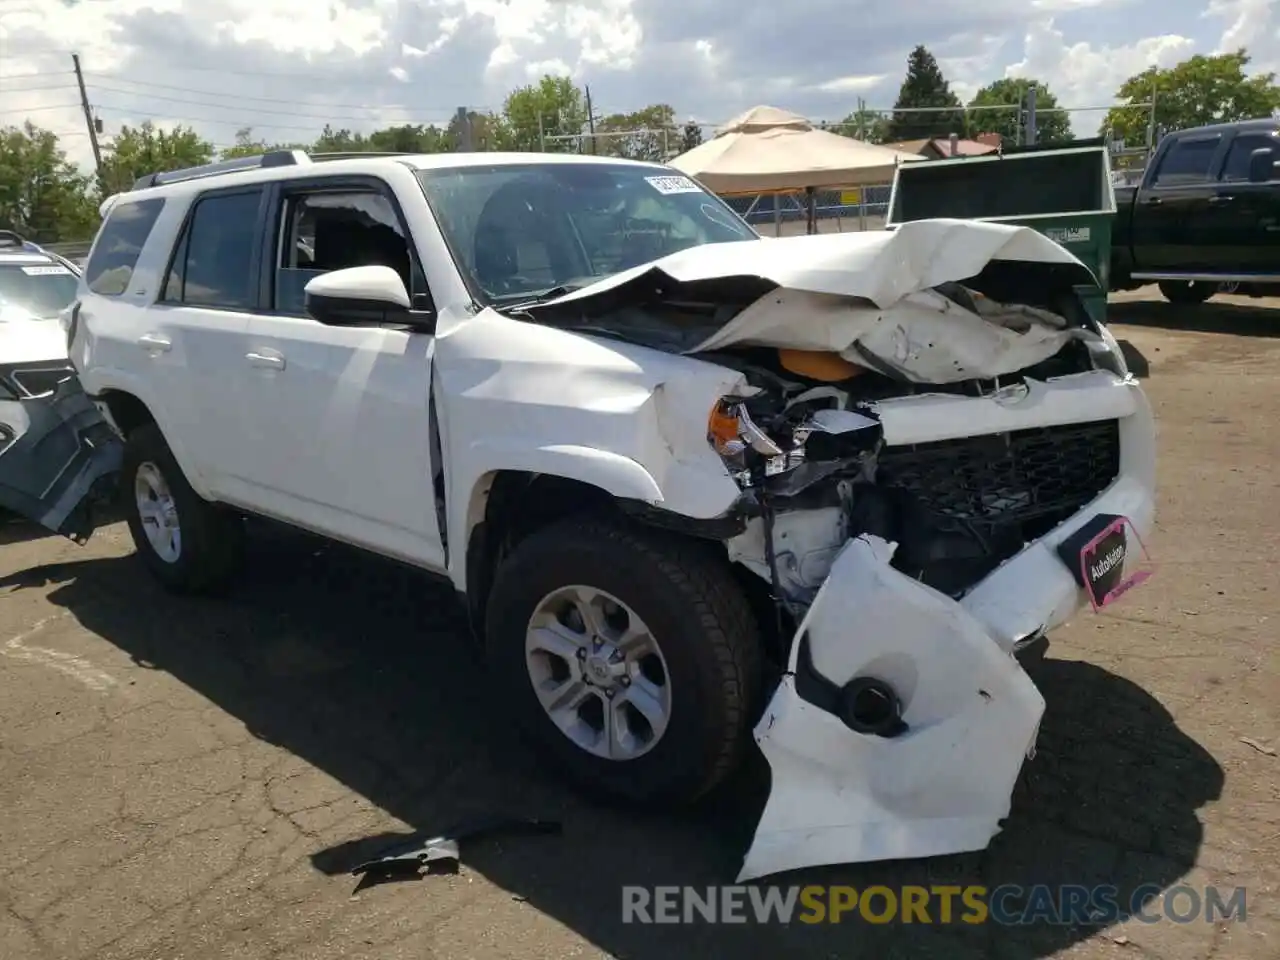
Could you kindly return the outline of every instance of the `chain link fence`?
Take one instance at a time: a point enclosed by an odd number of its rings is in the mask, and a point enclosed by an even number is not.
[[[891,184],[882,184],[839,190],[816,190],[814,196],[815,224],[818,233],[850,232],[883,229],[888,210]],[[759,232],[779,236],[806,234],[808,218],[808,197],[802,192],[769,195],[724,197],[725,201]]]

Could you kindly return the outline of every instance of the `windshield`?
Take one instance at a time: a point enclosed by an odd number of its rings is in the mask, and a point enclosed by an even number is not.
[[[575,162],[533,163],[422,170],[417,174],[446,239],[474,294],[495,305],[510,304],[553,291],[563,293],[689,247],[715,243],[761,239],[731,208],[687,178],[660,167]]]
[[[53,263],[39,264],[0,264],[0,304],[23,308],[38,318],[54,318],[75,299],[77,288],[77,276],[66,266]]]

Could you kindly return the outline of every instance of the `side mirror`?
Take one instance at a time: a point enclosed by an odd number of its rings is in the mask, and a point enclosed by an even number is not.
[[[1249,181],[1253,183],[1268,183],[1274,178],[1275,158],[1274,152],[1271,148],[1263,147],[1254,150],[1250,155],[1248,177]]]
[[[318,322],[329,326],[375,326],[392,324],[406,326],[420,332],[434,332],[435,318],[434,311],[413,309],[411,299],[399,274],[388,266],[370,265],[335,270],[313,278],[304,287],[306,313]]]

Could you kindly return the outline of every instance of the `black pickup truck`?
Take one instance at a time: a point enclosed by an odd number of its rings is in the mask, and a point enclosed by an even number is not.
[[[1202,303],[1216,292],[1236,292],[1253,296],[1280,295],[1280,182],[1275,164],[1280,160],[1280,119],[1265,119],[1215,125],[1177,131],[1162,139],[1138,186],[1115,187],[1116,215],[1113,228],[1110,280],[1111,290],[1134,289],[1156,280],[1165,298],[1174,303]]]

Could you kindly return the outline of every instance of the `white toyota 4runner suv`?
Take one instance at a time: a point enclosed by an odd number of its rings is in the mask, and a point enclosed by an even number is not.
[[[479,154],[321,157],[284,153],[150,177],[108,201],[71,316],[68,351],[78,374],[51,402],[74,406],[51,445],[8,425],[26,460],[0,453],[0,499],[27,483],[27,512],[51,473],[58,475],[56,510],[45,500],[45,524],[82,539],[89,530],[82,501],[120,490],[137,551],[155,576],[176,591],[212,591],[230,582],[241,558],[245,516],[268,517],[446,577],[463,600],[515,721],[578,782],[633,802],[688,802],[722,781],[754,737],[772,768],[772,791],[741,872],[742,879],[807,865],[980,850],[998,830],[1023,760],[1032,750],[1045,703],[1016,656],[1082,607],[1106,604],[1146,577],[1141,539],[1152,523],[1155,455],[1152,413],[1111,335],[1084,311],[1078,291],[1097,282],[1072,254],[1030,229],[945,219],[905,224],[894,231],[762,239],[717,197],[665,166],[580,156]],[[109,424],[84,416],[87,395]]]

